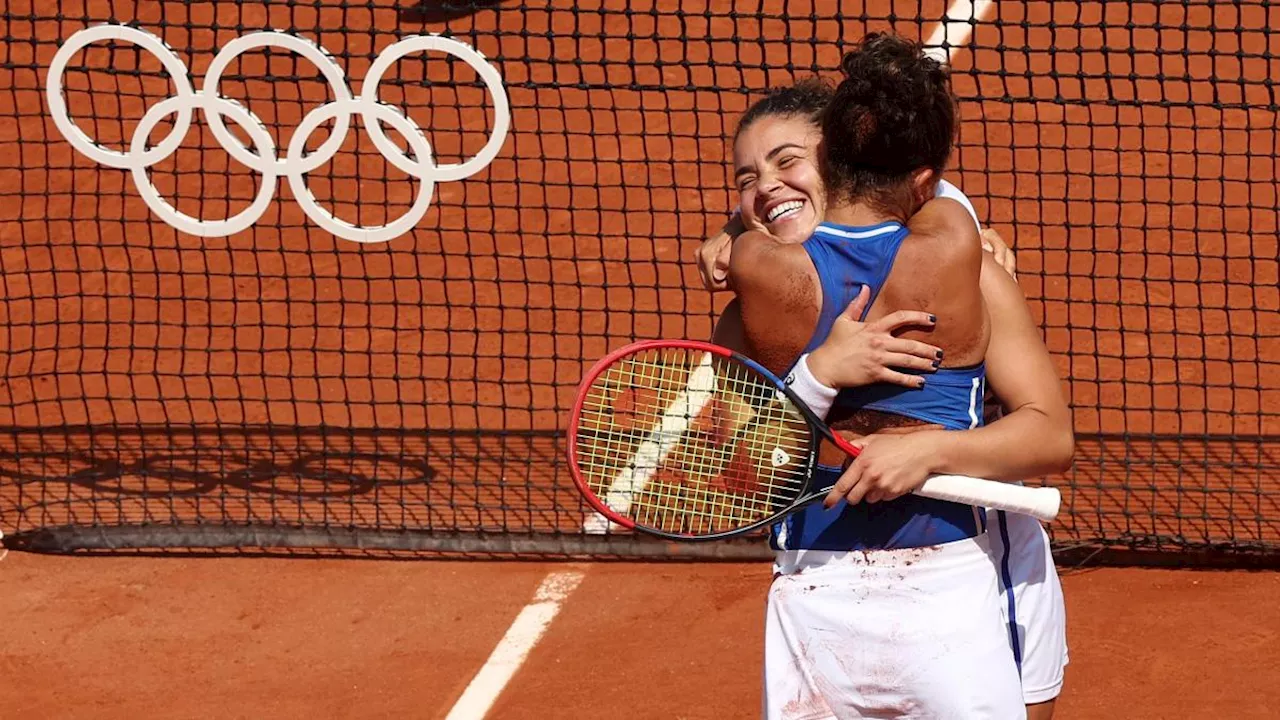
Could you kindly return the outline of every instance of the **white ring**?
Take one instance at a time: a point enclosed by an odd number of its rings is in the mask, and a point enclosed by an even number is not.
[[[378,56],[367,72],[360,97],[366,130],[376,147],[390,160],[392,155],[401,155],[397,146],[388,139],[376,122],[370,122],[382,77],[391,64],[408,54],[421,51],[436,50],[457,57],[473,68],[486,85],[494,100],[495,121],[489,140],[475,157],[464,163],[435,166],[434,172],[436,181],[455,181],[469,177],[485,167],[496,157],[503,144],[510,125],[509,103],[501,77],[479,52],[467,45],[451,38],[432,35],[406,38],[387,47]],[[421,177],[422,171],[405,171]]]
[[[219,220],[203,220],[186,215],[168,203],[151,182],[145,166],[135,166],[131,168],[135,185],[143,200],[163,221],[184,232],[201,237],[222,237],[247,229],[261,218],[274,196],[278,176],[273,169],[263,175],[258,193],[251,205],[230,218]],[[209,114],[225,114],[231,116],[249,135],[263,156],[274,156],[274,140],[254,115],[237,103],[223,98],[211,98],[197,94],[191,99],[187,109],[199,107]],[[130,148],[131,153],[144,146],[151,131],[161,118],[175,111],[182,112],[184,97],[171,97],[153,106],[141,119],[134,133]],[[208,111],[211,104],[219,106],[216,113]]]
[[[232,40],[219,51],[206,72],[201,91],[206,95],[220,97],[219,88],[223,73],[231,62],[247,51],[262,47],[281,47],[304,57],[317,67],[329,82],[335,101],[350,100],[352,96],[342,69],[325,50],[308,40],[279,32],[256,32]],[[241,163],[263,173],[267,164],[281,166],[282,162],[275,158],[262,158],[252,155],[226,127],[218,115],[214,114],[207,117],[210,129],[221,145]],[[335,116],[335,125],[329,137],[316,151],[306,158],[302,172],[310,172],[332,159],[339,149],[350,126],[351,115]],[[276,172],[284,174],[282,166]]]
[[[311,41],[277,31],[254,32],[231,41],[214,57],[199,91],[193,90],[183,61],[160,38],[140,29],[118,25],[102,25],[84,29],[70,36],[55,55],[48,73],[47,97],[55,124],[75,150],[108,167],[130,170],[141,198],[163,221],[184,232],[203,237],[221,237],[245,230],[260,219],[274,196],[279,176],[285,176],[297,201],[311,221],[339,237],[364,243],[388,241],[412,229],[428,211],[436,182],[465,179],[485,168],[499,154],[510,128],[510,105],[499,73],[478,51],[459,41],[439,36],[413,36],[386,47],[373,61],[359,96],[353,97],[342,69],[325,50]],[[489,140],[475,158],[461,164],[436,165],[429,141],[420,128],[398,108],[379,102],[377,94],[382,77],[391,65],[409,53],[431,50],[447,53],[467,63],[484,82],[494,100],[494,124]],[[148,109],[139,123],[125,153],[99,145],[73,123],[63,96],[62,76],[72,55],[90,44],[102,40],[122,40],[136,44],[157,57],[177,88],[177,94]],[[383,226],[358,226],[342,220],[318,204],[308,187],[305,175],[332,160],[340,148],[357,112],[375,146],[389,163],[422,183],[416,198],[406,214]],[[192,111],[198,108],[204,113],[213,135],[234,160],[263,175],[260,189],[249,207],[224,220],[205,220],[185,215],[167,202],[152,183],[147,170],[174,153],[190,128]],[[250,109],[218,93],[225,69],[246,51],[263,47],[276,47],[291,51],[314,63],[330,84],[335,99],[308,112],[294,133],[283,158],[277,156],[275,142],[259,118]],[[314,131],[331,118],[336,122],[330,136],[313,153],[306,154],[306,142]],[[167,115],[175,115],[173,131],[158,144],[147,150],[149,135]],[[246,147],[227,127],[223,117],[228,116],[248,133],[254,148]],[[405,138],[413,157],[402,152],[381,127],[385,122]]]
[[[179,98],[192,98],[194,92],[187,76],[187,69],[178,56],[159,38],[139,29],[117,25],[100,25],[84,29],[74,34],[60,47],[50,64],[47,79],[47,98],[54,123],[72,146],[82,154],[104,165],[120,169],[147,167],[163,160],[177,148],[188,130],[191,119],[192,106],[180,107],[171,133],[159,145],[148,151],[137,154],[131,149],[124,152],[118,152],[100,145],[80,129],[69,116],[62,88],[62,79],[66,66],[73,55],[94,42],[105,40],[120,40],[130,42],[147,50],[158,59],[176,86]]]
[[[414,227],[427,212],[434,189],[434,181],[430,173],[413,173],[422,184],[411,208],[397,220],[381,226],[357,226],[340,219],[319,205],[310,191],[302,172],[290,167],[285,173],[294,197],[309,218],[323,228],[340,237],[362,243],[384,242],[395,238]],[[395,128],[408,142],[415,155],[429,165],[431,161],[431,148],[426,138],[415,124],[396,109],[383,105],[377,111],[375,121],[383,121]],[[299,156],[310,133],[331,117],[344,112],[350,113],[355,105],[353,101],[327,103],[305,116],[294,135],[286,155],[290,160]],[[386,158],[394,164],[393,157],[404,157],[397,149],[396,155]]]

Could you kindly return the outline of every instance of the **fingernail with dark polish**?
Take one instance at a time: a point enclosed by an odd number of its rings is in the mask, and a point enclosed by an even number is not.
[[[943,358],[944,354],[942,350],[940,349],[936,351],[936,356],[938,360],[944,359]]]
[[[940,368],[940,361],[936,361],[932,363],[932,367],[936,370]]]
[[[929,321],[932,323],[936,323],[937,321],[936,315],[930,314],[929,317]]]

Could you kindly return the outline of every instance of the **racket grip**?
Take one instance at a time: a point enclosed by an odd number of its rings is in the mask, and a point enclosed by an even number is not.
[[[1060,509],[1061,495],[1056,487],[1033,487],[956,475],[935,475],[926,480],[914,493],[935,499],[985,507],[1028,515],[1047,522],[1055,519]]]

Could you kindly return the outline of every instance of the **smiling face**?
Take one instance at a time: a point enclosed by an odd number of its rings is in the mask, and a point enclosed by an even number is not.
[[[825,204],[823,189],[817,161],[818,148],[821,141],[821,129],[803,115],[764,115],[739,133],[734,148],[735,174],[744,224],[749,228],[765,230],[784,242],[804,242],[822,220]]]

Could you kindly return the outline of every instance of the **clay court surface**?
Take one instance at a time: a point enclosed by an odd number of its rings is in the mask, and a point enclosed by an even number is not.
[[[767,564],[560,564],[243,558],[70,558],[11,553],[0,565],[3,582],[0,672],[8,689],[0,698],[3,717],[277,717],[444,717],[547,573],[576,568],[586,575],[494,705],[490,717],[748,718],[758,714]],[[1142,569],[1064,570],[1071,660],[1058,718],[1272,718],[1280,698],[1280,615],[1275,612],[1280,572],[1206,572]]]

